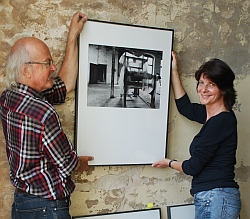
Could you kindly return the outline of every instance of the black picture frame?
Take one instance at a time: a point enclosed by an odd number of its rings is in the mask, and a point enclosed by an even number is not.
[[[194,219],[195,217],[195,211],[194,204],[184,204],[182,205],[177,205],[167,206],[167,209],[168,219],[182,219],[184,216],[185,214],[185,219]]]
[[[161,219],[161,209],[159,208],[151,208],[153,209],[148,209],[129,211],[119,212],[103,214],[89,215],[81,216],[77,216],[71,218],[73,219],[136,219],[140,218],[147,219]]]
[[[93,165],[120,165],[143,164],[151,164],[156,161],[165,157],[167,149],[167,132],[170,84],[171,56],[174,30],[168,29],[129,25],[99,21],[89,20],[85,24],[82,32],[79,37],[79,73],[77,81],[76,98],[75,145],[79,155],[91,155],[96,158],[88,164]],[[122,60],[126,60],[126,64],[121,64]]]

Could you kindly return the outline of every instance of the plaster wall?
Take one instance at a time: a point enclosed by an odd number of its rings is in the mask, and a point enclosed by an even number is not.
[[[179,61],[179,68],[185,88],[193,101],[198,101],[195,89],[196,85],[193,75],[194,71],[205,61],[213,57],[219,58],[229,63],[236,74],[236,89],[238,93],[238,98],[234,108],[238,119],[239,148],[237,152],[236,179],[240,186],[243,204],[241,218],[250,219],[250,210],[248,206],[250,179],[250,150],[249,146],[250,138],[248,109],[250,105],[249,91],[250,75],[249,47],[250,5],[250,0],[109,0],[0,0],[0,90],[4,76],[7,56],[13,43],[22,36],[34,36],[40,38],[49,46],[54,59],[59,69],[63,58],[69,25],[72,14],[79,10],[87,14],[89,18],[93,19],[164,28],[171,28],[175,29],[174,50],[178,53]],[[162,207],[162,219],[167,219],[166,210],[167,205],[191,203],[193,198],[189,194],[191,177],[170,169],[155,169],[147,165],[138,166],[117,166],[91,167],[88,172],[73,175],[77,186],[75,191],[72,195],[72,204],[70,210],[72,215],[95,214],[146,208],[148,203],[153,203],[155,207]],[[169,120],[168,147],[168,157],[183,160],[189,158],[188,147],[190,142],[201,126],[189,121],[177,113],[171,90],[171,96]],[[9,167],[6,159],[4,137],[0,129],[0,219],[9,219],[14,189],[9,180]],[[74,130],[74,91],[67,96],[67,103],[56,107],[59,114],[65,131],[73,142]]]

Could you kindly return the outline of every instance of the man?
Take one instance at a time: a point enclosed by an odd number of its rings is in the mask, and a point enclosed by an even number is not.
[[[65,58],[58,75],[54,77],[54,73],[57,69],[52,60],[50,52],[45,43],[38,39],[30,37],[19,39],[13,46],[9,55],[6,72],[5,89],[0,98],[0,107],[1,119],[6,142],[6,148],[10,169],[10,179],[12,184],[16,187],[12,209],[12,219],[40,218],[59,219],[70,219],[69,209],[70,195],[73,191],[75,186],[71,178],[72,171],[83,171],[88,169],[88,161],[93,160],[93,156],[84,156],[78,157],[71,144],[62,129],[58,115],[52,105],[64,102],[66,94],[75,88],[76,79],[78,70],[78,50],[77,39],[88,17],[78,12],[73,15],[70,26],[66,48]]]

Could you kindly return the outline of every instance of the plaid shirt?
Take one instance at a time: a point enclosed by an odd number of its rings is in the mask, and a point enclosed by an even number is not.
[[[0,111],[3,129],[5,137],[7,155],[10,167],[10,179],[13,185],[18,188],[31,194],[52,200],[59,199],[69,196],[73,191],[75,186],[70,176],[76,167],[78,160],[76,153],[73,149],[70,142],[63,131],[58,115],[54,108],[51,104],[63,103],[66,95],[66,89],[64,84],[58,76],[55,80],[53,88],[41,93],[39,93],[33,89],[23,84],[19,84],[11,90],[5,90],[0,97]]]

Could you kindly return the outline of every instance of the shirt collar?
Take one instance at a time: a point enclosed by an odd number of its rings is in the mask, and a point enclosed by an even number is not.
[[[26,85],[19,83],[17,83],[17,85],[12,87],[12,90],[15,91],[22,93],[26,95],[28,95],[36,98],[43,99],[44,99],[44,96],[40,93],[32,88]]]

